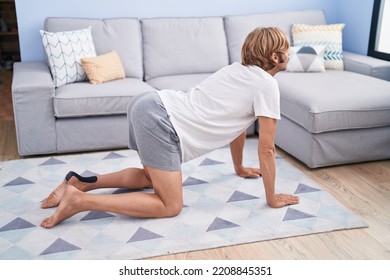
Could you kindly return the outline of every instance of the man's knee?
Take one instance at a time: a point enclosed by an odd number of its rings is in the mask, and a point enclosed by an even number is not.
[[[183,207],[183,203],[178,201],[179,202],[172,203],[168,205],[164,205],[164,209],[159,213],[161,213],[161,217],[164,218],[172,217],[176,216],[180,214]]]
[[[171,206],[170,213],[172,217],[179,215],[181,212],[183,207],[183,203],[176,203],[172,208]]]
[[[158,217],[171,217],[176,216],[180,213],[183,206],[182,187],[182,174],[180,170],[176,171],[168,171],[160,170],[148,167],[145,167],[145,175],[150,178],[154,189],[154,193],[159,199],[161,203],[157,212]]]

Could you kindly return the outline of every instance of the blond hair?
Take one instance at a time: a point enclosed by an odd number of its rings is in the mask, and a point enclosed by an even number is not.
[[[254,65],[260,67],[266,71],[272,69],[275,65],[272,59],[272,55],[275,53],[280,57],[280,53],[288,51],[290,45],[289,40],[286,34],[280,29],[276,27],[258,27],[248,34],[243,45],[241,52],[241,56],[242,64],[248,66]]]

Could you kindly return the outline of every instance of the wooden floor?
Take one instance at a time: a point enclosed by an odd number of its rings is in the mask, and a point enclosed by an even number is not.
[[[390,160],[374,162],[345,165],[312,170],[279,149],[277,150],[283,155],[295,166],[330,193],[369,225],[369,228],[361,229],[347,230],[275,240],[193,252],[171,255],[155,258],[164,260],[187,259],[265,259],[270,260],[289,259],[345,260],[343,259],[376,260],[390,260]],[[10,88],[11,84],[12,72],[0,72],[0,78],[3,82],[0,86],[0,161],[22,158],[17,154],[15,127],[14,127]]]

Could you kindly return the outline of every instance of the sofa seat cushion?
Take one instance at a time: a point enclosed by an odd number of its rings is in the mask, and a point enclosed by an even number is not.
[[[127,114],[127,106],[132,97],[144,92],[154,91],[154,88],[144,82],[137,79],[127,78],[126,79],[118,80],[96,85],[86,82],[75,83],[66,85],[59,88],[56,91],[54,99],[54,111],[57,118],[81,117],[90,116],[113,115],[123,114]]]
[[[201,82],[211,75],[213,73],[209,73],[205,74],[198,74],[180,75],[176,75],[159,77],[152,79],[147,82],[155,88],[160,90],[163,89],[172,89],[180,91],[184,91],[184,92],[193,87],[194,87]]]
[[[331,70],[320,73],[289,73],[285,72],[279,73],[275,76],[278,81],[281,95],[281,109],[282,115],[299,124],[311,133],[320,133],[330,131],[365,128],[388,126],[390,125],[390,82],[351,72],[345,71]]]

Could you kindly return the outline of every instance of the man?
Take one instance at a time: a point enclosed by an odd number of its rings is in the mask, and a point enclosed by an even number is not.
[[[277,81],[272,77],[278,72],[286,69],[289,56],[289,39],[279,28],[269,28],[257,28],[248,35],[242,48],[242,63],[234,63],[219,70],[197,86],[185,93],[171,90],[164,90],[140,95],[132,99],[128,107],[129,133],[129,147],[138,151],[143,168],[130,168],[114,173],[85,178],[73,172],[69,172],[65,179],[42,203],[42,208],[59,206],[52,216],[43,220],[41,225],[48,229],[81,211],[106,211],[134,217],[147,218],[171,217],[179,214],[183,205],[181,163],[190,160],[229,143],[236,174],[245,178],[262,177],[265,189],[267,203],[271,207],[276,208],[299,203],[298,196],[275,193],[275,182],[276,172],[274,139],[276,128],[276,122],[280,117],[279,91]],[[243,149],[246,137],[245,131],[256,119],[259,124],[258,154],[261,168],[248,168],[243,166]],[[153,187],[154,193],[137,192],[101,195],[86,193],[90,190],[109,187],[135,189]]]

